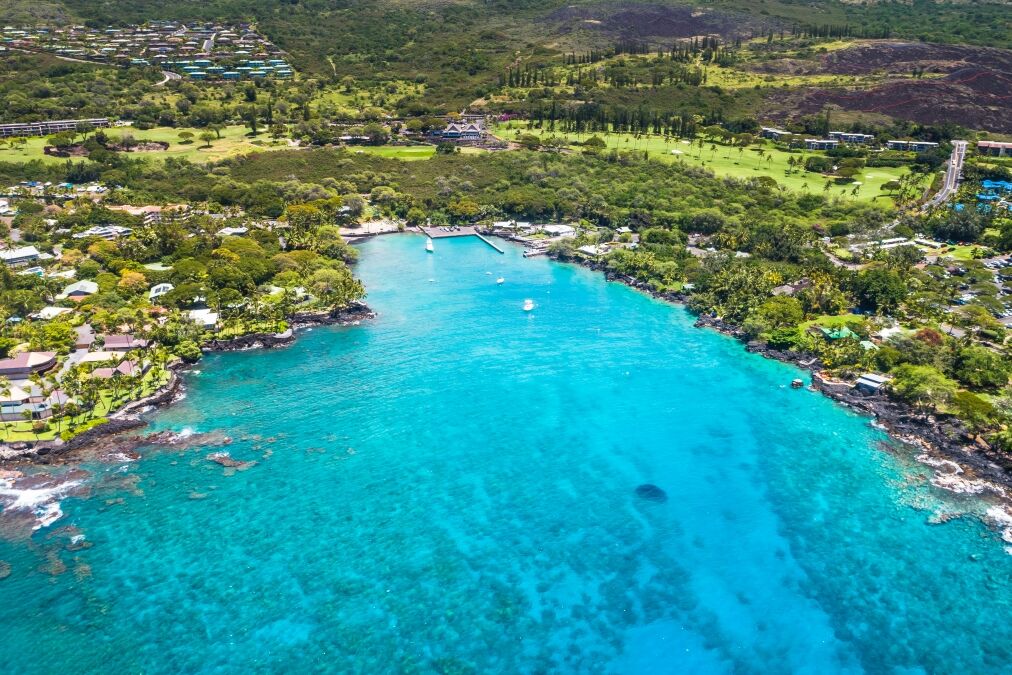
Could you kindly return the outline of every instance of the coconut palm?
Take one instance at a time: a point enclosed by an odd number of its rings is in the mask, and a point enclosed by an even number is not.
[[[7,377],[0,377],[0,397],[6,399],[11,396],[12,390],[12,385],[10,381]],[[6,437],[7,429],[7,424],[6,420],[2,420]]]

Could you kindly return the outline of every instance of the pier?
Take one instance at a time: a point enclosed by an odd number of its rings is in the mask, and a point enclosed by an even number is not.
[[[488,245],[501,254],[505,254],[504,250],[481,234],[472,226],[442,227],[436,227],[428,226],[426,227],[420,227],[419,230],[433,240],[437,239],[472,236],[476,237]]]

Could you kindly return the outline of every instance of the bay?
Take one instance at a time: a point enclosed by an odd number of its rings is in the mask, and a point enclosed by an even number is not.
[[[187,379],[188,397],[153,418],[151,428],[226,433],[233,458],[258,462],[246,471],[227,470],[205,458],[216,449],[149,449],[138,463],[92,466],[92,497],[63,501],[64,518],[26,541],[0,542],[13,574],[0,582],[0,670],[17,673],[90,672],[576,672],[833,673],[1003,672],[1012,658],[1012,560],[995,534],[971,517],[932,526],[935,512],[983,508],[936,493],[907,451],[884,452],[884,434],[820,395],[788,387],[798,370],[745,353],[738,342],[692,326],[692,315],[577,267],[522,257],[515,247],[502,256],[476,239],[440,240],[428,255],[419,236],[378,237],[364,244],[358,269],[378,318],[359,327],[314,329],[285,350],[211,355]],[[665,498],[645,499],[636,491],[644,483],[659,487]]]

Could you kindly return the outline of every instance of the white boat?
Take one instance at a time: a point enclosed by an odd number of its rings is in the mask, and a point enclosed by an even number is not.
[[[498,279],[497,277],[496,283],[501,285],[502,284],[503,284],[505,280],[503,277],[499,277]]]
[[[530,299],[525,299],[523,306],[523,311],[529,312],[533,310],[535,306],[534,302]]]
[[[434,252],[434,247],[431,238],[430,238],[426,240],[425,250],[430,253]]]

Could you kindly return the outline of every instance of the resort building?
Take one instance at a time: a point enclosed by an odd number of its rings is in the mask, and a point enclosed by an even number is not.
[[[77,363],[84,364],[93,363],[118,362],[124,358],[125,354],[120,352],[105,351],[101,351],[90,352],[82,356]]]
[[[444,139],[453,140],[481,140],[485,135],[485,130],[483,124],[478,120],[466,122],[450,122],[444,129],[441,134]]]
[[[135,349],[142,349],[148,346],[148,341],[143,339],[137,338],[130,334],[112,334],[103,336],[103,349],[107,351],[114,351],[123,352]]]
[[[767,127],[762,127],[759,135],[764,138],[777,141],[786,136],[792,135],[791,132],[777,128]]]
[[[111,210],[123,212],[143,219],[144,224],[151,224],[166,221],[172,221],[177,220],[186,216],[190,210],[189,206],[184,204],[162,206],[154,205],[137,206],[123,205],[114,205],[107,207]]]
[[[63,391],[57,390],[51,393],[47,399],[40,394],[32,393],[21,387],[12,384],[7,393],[0,393],[0,419],[5,422],[23,421],[28,417],[35,420],[48,418],[52,416],[52,406],[57,405],[64,405],[71,400]]]
[[[36,261],[40,259],[40,252],[33,246],[27,246],[14,249],[4,250],[0,251],[0,260],[9,267],[20,267]]]
[[[195,309],[188,312],[189,318],[206,330],[216,330],[218,322],[218,314],[210,309]]]
[[[907,150],[917,152],[921,152],[935,148],[939,146],[937,142],[919,141],[895,140],[889,140],[886,144],[887,148],[891,150]]]
[[[166,294],[175,288],[171,283],[160,283],[152,287],[149,291],[149,300],[154,300]]]
[[[88,125],[95,128],[111,126],[108,118],[90,118],[76,120],[57,120],[42,122],[35,122],[0,124],[0,138],[13,137],[44,136],[66,131],[76,131],[79,126]]]
[[[90,324],[84,324],[75,328],[76,335],[74,349],[90,349],[96,338],[93,328]]]
[[[68,299],[76,301],[81,301],[86,297],[94,294],[98,292],[98,284],[92,281],[86,280],[82,280],[66,287],[62,293],[57,296],[57,299]]]
[[[6,377],[10,379],[25,379],[34,373],[44,372],[56,365],[56,352],[21,352],[9,358],[0,360],[0,376]]]
[[[245,227],[225,227],[217,232],[217,236],[221,237],[234,236],[242,236],[247,234],[249,230]]]
[[[874,135],[868,134],[843,132],[839,131],[832,131],[828,134],[830,139],[837,140],[844,143],[857,144],[865,144],[874,140]]]
[[[1012,142],[984,141],[979,141],[977,145],[977,150],[979,154],[999,157],[1012,156]]]
[[[562,224],[549,224],[541,227],[542,232],[551,237],[575,237],[576,231],[574,226]]]
[[[91,372],[92,377],[102,379],[110,379],[114,377],[121,376],[127,377],[143,375],[148,369],[148,365],[143,363],[139,364],[133,361],[128,360],[124,360],[114,367],[105,367],[97,368]]]
[[[47,306],[31,315],[34,318],[41,320],[47,321],[72,311],[70,308],[51,306]]]
[[[98,237],[107,240],[112,240],[132,233],[132,229],[126,227],[114,225],[108,225],[106,226],[94,226],[82,232],[73,234],[72,237],[76,239],[83,239],[91,237]]]
[[[805,147],[809,150],[832,150],[839,146],[840,141],[835,139],[805,139]]]

